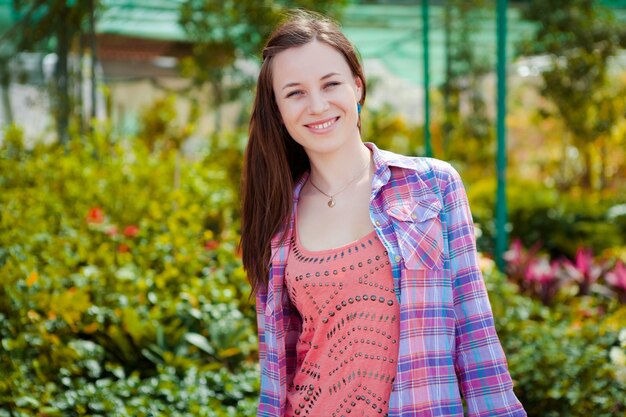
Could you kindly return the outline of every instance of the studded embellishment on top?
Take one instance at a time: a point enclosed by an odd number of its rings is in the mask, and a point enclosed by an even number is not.
[[[309,251],[299,246],[296,230],[291,246],[286,272],[286,283],[290,299],[302,317],[302,330],[296,347],[297,359],[295,375],[287,390],[286,416],[387,416],[389,399],[396,373],[398,352],[399,324],[399,306],[394,292],[392,274],[388,254],[374,232],[353,243],[332,250]]]

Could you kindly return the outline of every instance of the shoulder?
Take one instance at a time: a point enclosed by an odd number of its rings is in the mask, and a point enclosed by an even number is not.
[[[384,150],[378,150],[382,164],[389,168],[391,172],[391,185],[401,180],[405,181],[411,177],[426,184],[438,194],[442,194],[452,184],[462,184],[458,171],[448,162],[434,158],[403,155]]]

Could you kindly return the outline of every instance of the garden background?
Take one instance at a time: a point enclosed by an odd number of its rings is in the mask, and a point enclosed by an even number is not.
[[[0,138],[0,416],[254,416],[259,388],[254,308],[239,253],[239,180],[255,74],[262,41],[285,7],[302,6],[336,16],[364,56],[369,98],[362,115],[364,138],[397,152],[421,156],[425,151],[420,85],[420,28],[409,28],[410,16],[419,18],[420,3],[408,1],[247,1],[1,0],[0,9],[0,71],[2,131]],[[493,251],[496,184],[495,73],[495,1],[430,1],[437,35],[431,94],[431,131],[434,156],[451,162],[460,171],[467,188],[476,225],[481,264],[517,394],[531,416],[626,416],[626,2],[578,0],[509,2],[512,31],[508,69],[507,154],[507,193],[510,247],[503,272],[494,267]],[[403,28],[409,31],[377,50],[372,46]],[[148,15],[150,35],[133,33]],[[123,16],[126,30],[114,26]]]

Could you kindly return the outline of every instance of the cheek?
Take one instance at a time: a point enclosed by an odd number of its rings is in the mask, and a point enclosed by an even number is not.
[[[283,123],[287,124],[295,120],[298,116],[300,112],[299,105],[293,102],[279,102],[278,107]]]
[[[344,104],[351,103],[349,104],[355,103],[358,99],[358,92],[355,86],[345,86],[341,91],[337,91],[335,95],[336,100]]]

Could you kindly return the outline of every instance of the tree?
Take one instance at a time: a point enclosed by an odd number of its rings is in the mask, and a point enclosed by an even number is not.
[[[520,50],[525,55],[547,55],[550,59],[550,68],[542,73],[543,85],[540,92],[553,104],[554,109],[541,109],[546,116],[558,115],[563,120],[565,127],[571,136],[571,144],[577,148],[582,162],[581,185],[584,189],[590,189],[595,184],[599,189],[605,182],[602,166],[596,172],[597,181],[594,181],[594,156],[602,161],[606,140],[617,121],[624,117],[619,98],[625,91],[612,91],[609,67],[611,58],[617,54],[620,48],[626,47],[626,28],[617,24],[609,9],[601,6],[592,0],[559,0],[548,2],[541,0],[531,0],[523,12],[525,18],[538,23],[538,29],[533,37],[522,43]]]
[[[263,1],[245,0],[240,1],[230,0],[219,1],[215,0],[186,0],[181,6],[180,22],[193,44],[193,54],[182,62],[182,73],[193,80],[195,86],[200,87],[208,83],[212,91],[212,104],[216,113],[216,121],[215,132],[220,130],[220,109],[222,105],[239,97],[242,92],[250,89],[251,80],[245,78],[235,65],[238,59],[257,57],[264,41],[284,9],[294,7],[302,7],[311,10],[322,11],[326,14],[337,18],[347,2],[343,0],[338,1],[328,0]]]
[[[12,124],[13,120],[13,115],[9,92],[9,88],[11,76],[8,67],[8,62],[9,60],[5,57],[0,57],[0,87],[1,91],[0,93],[4,115],[4,119],[7,125]]]
[[[88,35],[93,38],[93,16],[98,5],[97,0],[82,1],[74,0],[14,0],[13,5],[15,12],[19,17],[18,21],[3,37],[11,36],[18,39],[15,43],[17,52],[25,51],[56,52],[57,58],[54,74],[54,81],[52,86],[53,109],[55,116],[59,141],[65,144],[69,139],[68,131],[72,109],[70,52],[75,49],[77,41],[83,37]],[[91,47],[92,58],[96,55],[93,41]]]
[[[493,64],[488,56],[480,53],[476,46],[478,42],[473,35],[481,21],[489,11],[484,0],[446,0],[443,12],[445,40],[445,80],[441,87],[444,102],[443,139],[444,153],[450,158],[457,158],[460,151],[464,154],[471,153],[474,157],[484,161],[486,166],[491,166],[488,162],[493,156],[488,145],[493,136],[491,127],[492,123],[487,114],[484,90],[480,84],[483,77],[492,70]],[[463,143],[463,146],[449,146],[453,142]],[[467,109],[462,111],[463,106]]]

